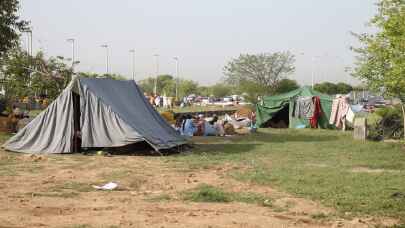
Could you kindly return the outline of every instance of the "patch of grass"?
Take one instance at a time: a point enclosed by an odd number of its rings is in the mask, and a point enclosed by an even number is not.
[[[0,143],[2,144],[8,140],[12,135],[13,134],[2,132],[0,132]]]
[[[258,133],[240,137],[221,138],[215,137],[202,139],[198,138],[194,139],[197,148],[191,153],[175,155],[165,159],[174,166],[197,169],[230,164],[247,168],[241,170],[231,171],[230,175],[239,180],[264,185],[269,185],[298,196],[318,201],[324,205],[335,208],[341,215],[350,212],[353,216],[362,215],[372,215],[393,217],[405,220],[405,197],[396,197],[395,193],[405,194],[405,152],[402,144],[390,143],[357,141],[352,139],[352,133],[330,130],[292,129],[259,129]],[[392,170],[396,172],[369,173],[351,172],[357,167],[362,167],[373,169]],[[323,164],[321,165],[307,165],[309,164]]]
[[[127,185],[131,188],[129,189],[135,190],[139,190],[142,186],[144,184],[147,182],[145,179],[138,177],[131,177],[130,181],[129,179],[129,184]]]
[[[151,202],[167,202],[171,200],[172,199],[170,195],[166,194],[160,194],[162,195],[153,196],[149,198],[145,199],[146,201]]]
[[[202,184],[197,187],[197,188],[190,191],[186,192],[183,198],[185,200],[196,202],[217,202],[224,203],[231,202],[232,198],[231,194],[227,193],[220,189],[210,185]]]
[[[239,202],[262,205],[260,206],[272,207],[272,200],[261,195],[254,193],[249,192],[245,193],[231,192],[226,192],[219,188],[210,185],[204,184],[200,184],[197,188],[187,191],[183,193],[183,199],[187,201],[198,202],[213,202],[220,203]]]
[[[73,224],[75,225],[65,226],[65,228],[91,228],[92,226],[88,224]]]
[[[330,215],[323,213],[318,213],[316,214],[312,214],[311,217],[312,219],[321,220],[325,220],[329,219]]]
[[[48,197],[65,198],[74,198],[79,196],[79,193],[75,192],[35,192],[33,193],[27,193],[27,195],[29,195],[33,197]]]
[[[49,189],[48,188],[49,192],[63,192],[67,190],[71,191],[82,192],[89,192],[94,190],[90,184],[77,182],[66,182],[66,183],[59,185],[54,186]]]
[[[21,160],[18,159],[18,155],[14,153],[4,152],[0,152],[0,176],[17,176],[26,173],[35,173],[41,171],[44,167],[41,165],[37,163],[31,162],[25,162]]]
[[[128,169],[119,169],[109,172],[103,172],[100,176],[103,180],[110,181],[118,181],[122,179],[127,178],[133,174],[133,171]]]

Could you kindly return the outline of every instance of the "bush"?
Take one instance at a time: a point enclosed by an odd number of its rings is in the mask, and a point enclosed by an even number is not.
[[[394,139],[399,139],[403,137],[404,133],[403,127],[404,125],[403,120],[402,111],[401,107],[396,106],[394,107],[390,107],[380,108],[375,111],[375,113],[371,114],[367,119],[369,128],[368,137],[373,140]]]

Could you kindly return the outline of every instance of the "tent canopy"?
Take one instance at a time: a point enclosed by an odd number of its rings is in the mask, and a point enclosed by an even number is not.
[[[294,128],[299,125],[305,124],[303,125],[309,126],[309,121],[306,119],[301,119],[297,118],[292,115],[294,104],[297,97],[304,96],[319,96],[321,101],[322,114],[318,122],[321,128],[329,128],[329,119],[331,111],[332,103],[333,99],[329,96],[321,93],[314,90],[308,86],[303,87],[290,92],[274,96],[268,96],[264,97],[260,103],[256,105],[256,118],[258,126],[264,126],[264,124],[270,120],[279,112],[283,109],[287,107],[289,108],[289,127]]]
[[[70,153],[74,151],[75,138],[80,135],[80,147],[90,148],[95,147],[120,147],[144,141],[156,150],[169,149],[187,143],[186,139],[177,133],[146,100],[143,94],[134,81],[126,81],[106,79],[77,78],[71,82],[69,86],[40,114],[3,145],[5,149],[18,152],[37,153]]]

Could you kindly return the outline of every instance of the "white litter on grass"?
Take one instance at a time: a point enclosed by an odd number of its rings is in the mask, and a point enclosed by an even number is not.
[[[118,187],[118,184],[113,182],[110,182],[102,186],[97,186],[93,185],[93,188],[100,190],[113,190]]]

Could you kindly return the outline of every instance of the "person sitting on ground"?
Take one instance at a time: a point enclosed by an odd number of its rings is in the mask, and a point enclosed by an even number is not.
[[[194,136],[203,136],[205,131],[205,122],[206,122],[204,118],[204,115],[200,114],[196,119],[197,120],[196,123],[197,130],[194,134]]]
[[[13,105],[12,110],[13,115],[17,117],[15,118],[21,118],[23,117],[23,113],[20,108],[15,105]]]
[[[224,130],[224,134],[227,135],[235,135],[236,133],[236,132],[233,125],[227,121],[224,121],[224,127],[223,125]]]
[[[176,119],[176,121],[174,125],[174,129],[181,134],[181,130],[183,121],[185,120],[185,116],[183,115],[179,115]]]
[[[192,137],[195,133],[197,130],[197,128],[195,126],[192,118],[191,115],[187,114],[185,118],[182,123],[181,132],[181,134],[185,136],[189,136]]]
[[[204,121],[204,136],[217,136],[218,134],[218,132],[215,126],[216,123],[218,119],[219,118],[215,116],[211,121]]]

